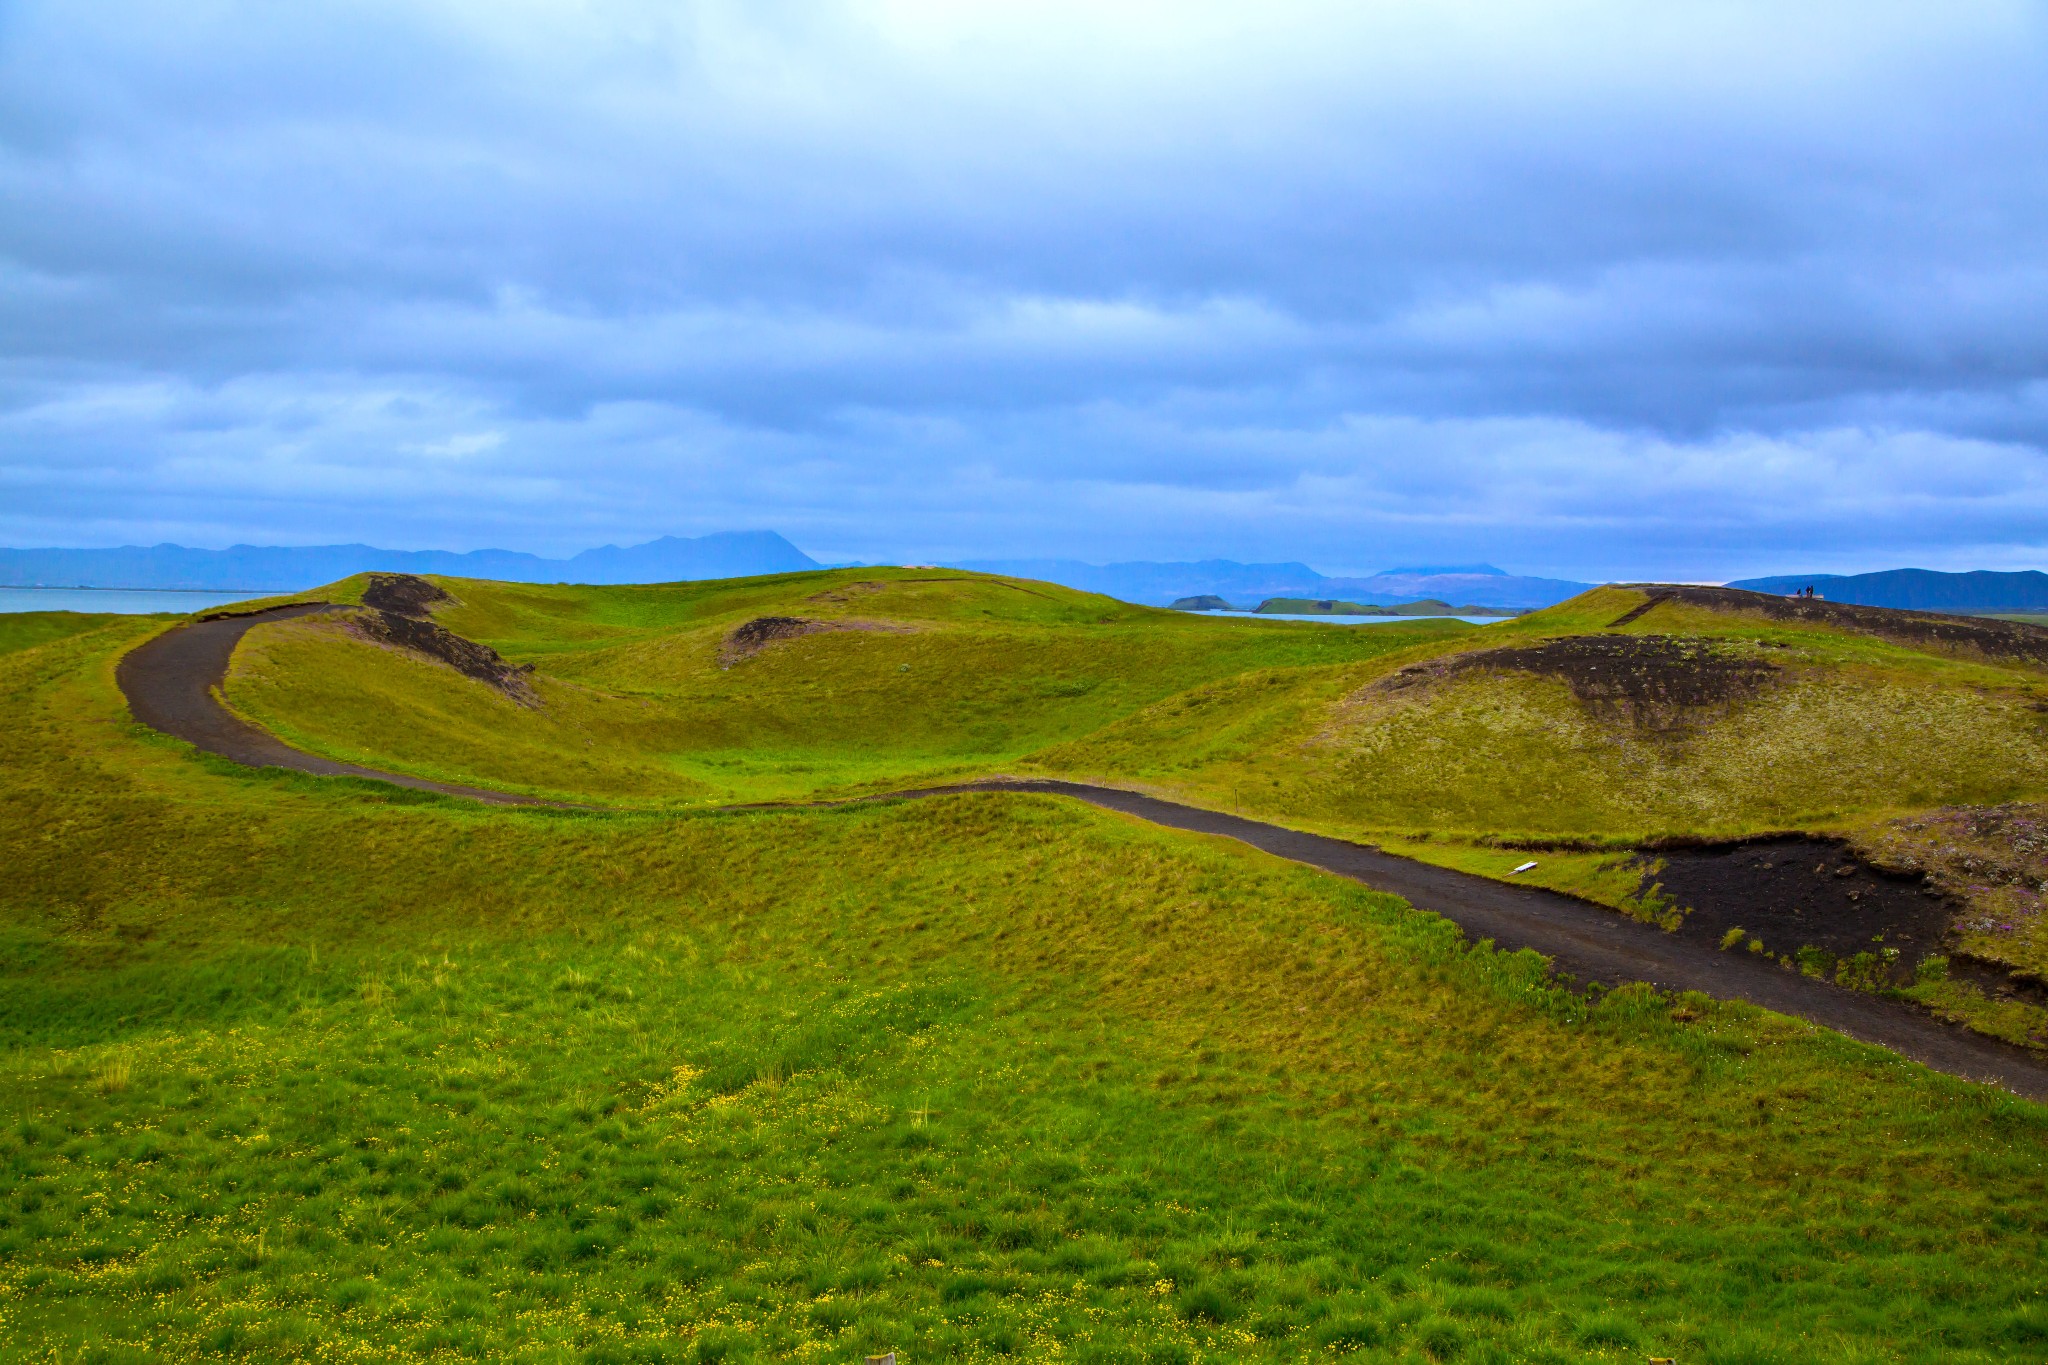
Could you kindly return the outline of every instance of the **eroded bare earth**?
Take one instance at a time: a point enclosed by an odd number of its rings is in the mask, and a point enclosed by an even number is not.
[[[388,611],[366,610],[350,614],[346,627],[357,636],[372,643],[403,649],[451,666],[464,675],[492,687],[521,705],[538,708],[541,702],[527,675],[533,666],[514,666],[491,648],[454,633],[436,623]]]
[[[1864,841],[1871,859],[1902,873],[1920,875],[1959,904],[1954,930],[1961,951],[2038,983],[2047,978],[2048,949],[2042,942],[2048,922],[2048,805],[2013,803],[1990,807],[1952,807],[1890,822],[1869,834]]]
[[[453,597],[438,586],[416,575],[372,574],[362,596],[364,607],[424,620],[434,606],[455,601]]]
[[[1683,724],[1693,713],[1749,699],[1770,684],[1781,671],[1778,665],[1755,654],[1703,640],[1673,636],[1589,635],[1560,637],[1535,644],[1463,653],[1406,667],[1375,684],[1372,690],[1392,695],[1465,674],[1516,671],[1563,681],[1581,703],[1648,729],[1668,729]]]
[[[363,608],[348,615],[347,630],[370,643],[402,649],[453,667],[463,675],[490,686],[522,705],[536,709],[542,704],[529,679],[533,665],[515,666],[490,647],[451,632],[430,619],[428,612],[433,606],[455,600],[443,590],[419,576],[373,574],[362,598]]]
[[[728,669],[777,643],[817,633],[849,631],[878,631],[903,634],[913,628],[903,624],[862,620],[828,620],[783,616],[766,616],[752,619],[735,628],[726,636],[720,650],[719,667]]]
[[[1743,932],[1735,950],[1748,952],[1752,942],[1774,959],[1790,959],[1834,980],[1845,963],[1865,984],[1910,982],[1923,959],[1947,954],[1953,905],[1942,891],[1914,873],[1872,866],[1843,840],[1789,837],[1714,847],[1669,848],[1656,851],[1649,876],[1685,912],[1680,932],[1718,943],[1737,928]]]

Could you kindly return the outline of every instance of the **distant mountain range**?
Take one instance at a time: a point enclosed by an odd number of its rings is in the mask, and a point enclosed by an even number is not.
[[[2038,571],[1997,572],[1983,571],[1955,573],[1917,569],[1902,569],[1846,576],[1832,575],[1779,576],[1731,582],[1726,586],[1788,596],[1810,586],[1823,598],[1842,603],[1962,614],[2004,612],[2048,612],[2048,575]]]
[[[520,552],[490,549],[466,552],[384,550],[364,545],[293,547],[236,546],[223,550],[192,549],[172,544],[110,549],[0,549],[0,586],[156,589],[209,589],[223,591],[296,592],[366,571],[409,572],[522,582],[605,584],[684,581],[814,569],[821,566],[774,531],[717,533],[693,539],[668,536],[634,547],[603,546],[559,561]]]
[[[1134,602],[1164,606],[1187,597],[1216,596],[1250,609],[1263,599],[1275,597],[1340,598],[1382,603],[1403,603],[1432,598],[1498,608],[1537,608],[1556,604],[1594,585],[1588,583],[1512,575],[1490,565],[1427,566],[1390,570],[1368,577],[1328,577],[1298,562],[1249,564],[1226,560],[1187,562],[1130,562],[1096,566],[1075,560],[964,560],[949,567],[1045,580]]]

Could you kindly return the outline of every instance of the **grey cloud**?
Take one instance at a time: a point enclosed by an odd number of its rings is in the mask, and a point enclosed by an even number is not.
[[[14,494],[0,536],[125,537],[156,525],[202,540],[305,536],[580,549],[584,540],[774,523],[816,554],[1304,557],[1382,535],[1399,558],[1544,555],[1518,567],[1595,575],[1778,553],[2025,556],[2043,539],[2037,492],[2048,356],[2048,116],[2041,13],[2033,6],[1579,7],[1138,6],[229,6],[193,13],[39,3],[0,14],[0,478]]]

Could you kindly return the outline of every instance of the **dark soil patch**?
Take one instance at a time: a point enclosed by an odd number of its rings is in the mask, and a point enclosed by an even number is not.
[[[758,653],[773,643],[834,629],[832,624],[806,618],[782,616],[766,616],[750,620],[735,628],[725,639],[720,656],[720,667],[727,668]]]
[[[364,606],[403,617],[425,619],[433,606],[455,600],[447,592],[431,582],[414,575],[386,574],[372,574],[361,598]]]
[[[1616,627],[1637,620],[1667,600],[1714,610],[1753,613],[1775,621],[1828,626],[1876,636],[1918,649],[1952,653],[1967,653],[2001,661],[2015,661],[2048,665],[2048,628],[2023,623],[1828,602],[1817,598],[1792,598],[1738,589],[1681,585],[1632,584],[1623,586],[1650,593],[1650,600],[1612,623]]]
[[[1719,942],[1730,930],[1741,929],[1774,957],[1797,956],[1802,950],[1837,961],[1890,948],[1898,954],[1885,975],[1898,982],[1910,981],[1921,959],[1942,954],[1955,906],[1920,877],[1895,875],[1868,865],[1842,840],[1790,837],[1728,846],[1666,849],[1652,855],[1664,864],[1651,880],[1687,911],[1680,933]]]
[[[1955,930],[1973,907],[1934,876],[1872,864],[1845,841],[1791,836],[1727,846],[1666,848],[1652,854],[1664,865],[1643,884],[1657,884],[1686,912],[1679,933],[1715,943],[1734,928],[1759,941],[1770,959],[1789,957],[1832,978],[1844,963],[1866,976],[1882,962],[1880,978],[1896,984],[1911,983],[1922,960],[1939,955],[1948,959],[1947,975],[1969,982],[1994,998],[2022,1000],[2048,1009],[2048,987],[2030,975],[1955,950]],[[1885,963],[1886,948],[1897,955]],[[1746,943],[1729,951],[1748,952]]]
[[[1667,636],[1590,635],[1561,637],[1538,644],[1459,654],[1403,668],[1378,684],[1382,691],[1396,692],[1439,679],[1472,672],[1517,671],[1564,680],[1580,703],[1621,713],[1644,728],[1671,728],[1702,708],[1723,706],[1750,698],[1772,682],[1781,670],[1769,661],[1734,652],[1705,640]]]
[[[491,648],[458,635],[432,621],[389,610],[372,608],[352,613],[347,624],[354,633],[371,642],[401,648],[449,665],[464,675],[493,687],[522,705],[537,708],[541,703],[528,678],[533,665],[513,666]]]
[[[845,631],[899,633],[906,633],[914,628],[906,625],[868,620],[846,620],[828,621],[786,616],[766,616],[747,621],[728,634],[721,648],[719,662],[721,668],[729,668],[778,642],[818,633]]]

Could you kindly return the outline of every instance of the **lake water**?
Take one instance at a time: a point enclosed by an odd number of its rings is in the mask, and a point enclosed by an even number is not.
[[[67,611],[86,613],[141,614],[161,613],[186,614],[278,593],[169,590],[0,587],[0,612]],[[1193,614],[1267,620],[1311,621],[1347,625],[1385,624],[1432,619],[1457,619],[1476,624],[1490,624],[1507,618],[1460,616],[1429,617],[1411,616],[1371,616],[1320,614],[1285,614],[1217,611]]]
[[[277,595],[273,593],[119,589],[47,588],[0,587],[0,613],[63,611],[86,613],[139,614],[166,613],[183,614],[201,611],[236,602]]]
[[[1190,614],[1265,620],[1309,621],[1353,625],[1386,624],[1436,619],[1456,619],[1475,624],[1491,624],[1513,618],[1446,615],[1438,616],[1395,616],[1323,614],[1298,614],[1210,611]]]

